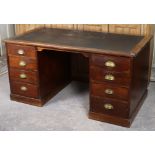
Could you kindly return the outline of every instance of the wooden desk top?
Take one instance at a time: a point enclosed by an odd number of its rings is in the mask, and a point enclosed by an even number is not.
[[[58,49],[61,50],[78,51],[90,53],[91,52],[103,54],[106,53],[108,54],[110,52],[111,54],[118,55],[118,54],[124,56],[135,56],[140,50],[151,38],[151,36],[146,37],[142,36],[122,35],[118,34],[106,33],[97,32],[81,31],[69,30],[63,29],[41,28],[24,34],[7,40],[5,40],[5,42],[10,43],[39,46],[39,47],[48,48]]]

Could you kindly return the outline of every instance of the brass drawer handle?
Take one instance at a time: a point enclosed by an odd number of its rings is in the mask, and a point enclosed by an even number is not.
[[[25,53],[24,50],[20,49],[16,52],[20,55],[23,55]]]
[[[106,61],[105,64],[106,67],[110,67],[113,68],[117,65],[112,61]]]
[[[106,94],[111,95],[115,92],[111,89],[106,89],[105,92]]]
[[[104,104],[104,108],[107,110],[111,110],[114,109],[113,105],[109,104]]]
[[[23,73],[18,76],[22,79],[28,78],[27,77],[27,75]]]
[[[112,81],[116,79],[115,78],[113,75],[109,74],[105,76],[105,79],[108,80]]]
[[[26,62],[24,61],[20,61],[19,64],[19,66],[23,67],[26,66]]]
[[[21,91],[27,91],[27,87],[23,86],[21,86],[20,90],[21,88]]]

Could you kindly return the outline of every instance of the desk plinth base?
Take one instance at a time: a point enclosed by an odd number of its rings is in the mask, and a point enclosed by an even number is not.
[[[31,98],[27,97],[14,94],[11,94],[10,96],[11,100],[24,103],[27,104],[28,104],[41,107],[45,104],[43,100],[39,99]]]
[[[102,114],[91,112],[89,112],[89,118],[95,120],[109,123],[122,126],[125,127],[130,127],[131,124],[130,119],[125,119],[118,117],[108,115]]]
[[[125,127],[130,127],[132,122],[133,122],[134,119],[143,103],[145,98],[146,98],[147,94],[147,91],[146,91],[140,101],[133,113],[131,117],[128,119],[123,118],[114,116],[107,115],[93,112],[90,111],[89,114],[89,118],[94,120],[106,122],[113,124],[119,125]],[[52,94],[52,95],[45,98],[41,100],[42,99],[36,99],[27,97],[14,94],[11,94],[10,96],[11,100],[19,102],[21,102],[32,105],[42,107],[50,98],[51,100],[51,96],[55,96]]]
[[[146,97],[148,93],[147,89],[144,94],[140,100],[138,104],[135,109],[130,118],[124,118],[108,115],[99,113],[91,112],[90,110],[89,114],[89,118],[95,120],[109,123],[121,126],[130,128],[131,125],[139,110],[143,104]]]

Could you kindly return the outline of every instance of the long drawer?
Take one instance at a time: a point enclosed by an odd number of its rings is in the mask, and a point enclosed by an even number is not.
[[[37,72],[33,71],[29,71],[16,69],[10,68],[10,79],[15,81],[24,82],[32,84],[37,84],[38,83],[38,79]]]
[[[129,114],[129,104],[127,104],[127,103],[114,100],[105,98],[91,96],[90,99],[90,111],[92,112],[104,114],[109,115],[120,117],[128,118]]]
[[[129,92],[128,88],[116,86],[105,83],[101,83],[93,82],[91,84],[91,92],[93,96],[99,96],[105,98],[111,98],[115,99],[128,101],[129,97]]]

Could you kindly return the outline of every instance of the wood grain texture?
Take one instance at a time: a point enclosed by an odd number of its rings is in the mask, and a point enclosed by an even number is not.
[[[107,71],[122,72],[127,72],[125,73],[130,74],[130,59],[129,59],[125,57],[119,57],[110,55],[106,55],[102,56],[103,55],[98,55],[92,54],[91,59],[91,65],[95,66],[102,67],[102,69],[106,69]],[[104,64],[108,61],[112,61],[115,65],[115,67],[108,67]]]
[[[42,27],[44,27],[44,24],[16,24],[15,27],[15,31],[16,35],[19,35],[31,30]]]
[[[90,112],[94,112],[99,114],[103,114],[115,116],[117,117],[128,118],[129,112],[129,104],[124,102],[122,102],[118,100],[112,100],[108,98],[103,98],[95,96],[91,96],[90,105]],[[111,103],[109,104],[113,105],[113,109],[111,109],[109,110],[104,108],[104,104],[108,104],[106,103]]]
[[[33,71],[34,69],[36,72],[37,68],[37,61],[34,59],[32,59],[28,57],[22,56],[23,57],[15,56],[9,56],[9,63],[12,68],[22,69],[31,70]],[[22,61],[26,63],[26,65],[25,66],[21,66],[18,64]]]
[[[37,72],[32,71],[28,71],[24,70],[14,69],[10,68],[10,78],[14,81],[24,82],[32,84],[38,84],[38,77],[37,74],[38,76]],[[20,78],[20,75],[23,74],[27,77],[23,78]]]
[[[8,55],[11,56],[26,56],[31,58],[36,59],[36,54],[35,47],[29,46],[16,45],[12,44],[8,44]],[[20,50],[24,51],[23,52],[21,55],[17,52]]]
[[[105,32],[109,32],[123,34],[141,35],[148,35],[152,34],[153,30],[153,26],[150,24],[17,24],[15,25],[16,33],[17,34],[21,34],[33,29],[39,28],[40,27],[61,28],[70,29],[79,30],[92,31]]]
[[[39,96],[39,91],[38,86],[26,83],[13,81],[11,83],[11,90],[12,94],[15,94],[28,97],[33,98],[38,98]],[[22,91],[21,88],[22,87],[26,87],[27,90],[26,91]]]
[[[138,56],[133,58],[133,66],[132,77],[131,90],[131,108],[130,115],[132,115],[132,114],[138,105],[138,102],[140,99],[144,94],[145,93],[149,83],[148,75],[149,73],[149,60],[150,46],[149,44],[145,44],[144,48],[141,51],[138,55]]]
[[[121,71],[117,72],[119,71],[108,70],[102,67],[97,67],[92,65],[90,68],[90,73],[91,81],[95,81],[104,82],[111,84],[115,84],[122,85],[126,87],[129,87],[131,79],[130,78],[131,75],[129,71],[125,71],[119,72]],[[111,75],[116,79],[112,80],[108,80],[104,77],[106,77],[106,75]]]
[[[93,96],[97,96],[105,98],[109,98],[119,100],[123,100],[128,101],[129,95],[129,89],[127,88],[121,87],[121,85],[110,84],[108,83],[92,82],[91,87],[91,91]],[[108,94],[104,91],[106,90],[112,90],[113,92],[112,94]]]
[[[141,35],[141,24],[110,24],[109,27],[109,32],[111,33],[126,34],[137,35]]]
[[[45,27],[53,28],[57,28],[70,29],[78,30],[89,31],[93,31],[104,32],[108,32],[108,24],[45,24]]]
[[[45,98],[48,96],[53,96],[68,84],[71,80],[70,57],[70,53],[56,52],[51,50],[51,51],[46,50],[42,52],[38,52],[38,64],[39,74],[40,88],[40,92],[41,98]]]
[[[45,24],[45,27],[50,28],[54,28],[67,29],[74,29],[74,24]]]
[[[144,36],[148,35],[152,35],[154,33],[153,26],[150,24],[140,24],[141,26],[141,35],[146,35]]]

